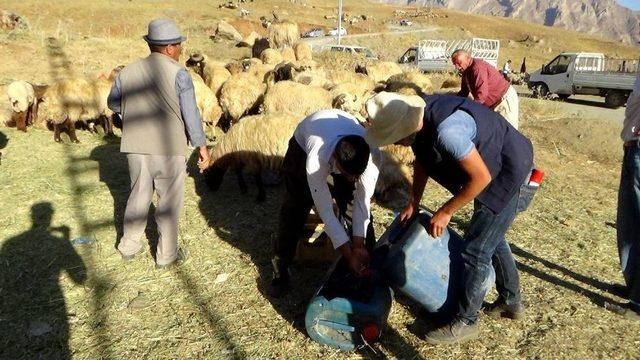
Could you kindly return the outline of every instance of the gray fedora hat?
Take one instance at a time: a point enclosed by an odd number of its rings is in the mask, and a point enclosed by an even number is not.
[[[154,45],[166,45],[180,43],[185,41],[186,37],[182,36],[180,30],[175,22],[169,19],[153,19],[148,26],[148,33],[142,38],[148,43]]]

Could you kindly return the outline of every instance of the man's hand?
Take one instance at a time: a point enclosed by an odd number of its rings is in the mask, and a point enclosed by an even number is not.
[[[206,146],[200,146],[199,149],[198,167],[201,174],[209,165],[210,161],[210,157],[209,152]]]
[[[453,214],[446,211],[440,208],[433,216],[430,220],[428,232],[432,237],[437,238],[443,234],[444,230],[448,225]]]
[[[400,214],[400,223],[404,223],[409,220],[414,216],[417,207],[413,202],[409,202],[409,203],[403,210]]]
[[[370,259],[368,251],[364,245],[364,241],[361,242],[355,241],[353,245],[350,243],[346,243],[339,248],[349,267],[351,271],[355,274],[360,277],[368,275],[368,268]]]

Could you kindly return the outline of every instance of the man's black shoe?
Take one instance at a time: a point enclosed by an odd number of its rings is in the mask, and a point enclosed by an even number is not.
[[[287,294],[289,289],[289,280],[288,276],[281,276],[279,277],[274,277],[271,282],[268,289],[268,296],[275,298],[279,298]]]
[[[499,298],[499,299],[492,303],[487,305],[483,310],[484,313],[492,317],[503,317],[518,320],[524,317],[525,310],[524,306],[521,301],[514,304],[506,304],[503,298]]]

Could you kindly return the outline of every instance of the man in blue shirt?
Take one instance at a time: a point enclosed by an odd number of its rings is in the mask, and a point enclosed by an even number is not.
[[[474,212],[470,223],[464,234],[461,255],[464,264],[463,287],[457,313],[451,322],[426,334],[426,340],[433,344],[461,342],[475,338],[479,334],[478,316],[485,294],[485,283],[493,264],[496,274],[496,282],[499,298],[487,311],[504,317],[521,318],[524,312],[521,300],[518,272],[505,235],[518,212],[526,208],[532,194],[522,190],[532,168],[533,154],[532,144],[500,115],[469,99],[444,95],[433,95],[422,98],[382,92],[365,103],[371,121],[365,137],[373,147],[394,144],[411,146],[416,157],[411,200],[400,216],[402,222],[413,217],[419,205],[428,179],[432,178],[454,195],[436,211],[430,220],[428,231],[431,236],[440,238],[454,213],[470,202],[474,201]]]

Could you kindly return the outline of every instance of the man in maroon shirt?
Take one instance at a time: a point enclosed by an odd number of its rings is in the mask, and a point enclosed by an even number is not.
[[[514,128],[518,129],[518,97],[516,91],[495,67],[481,59],[473,58],[467,51],[459,49],[453,52],[451,57],[453,64],[462,76],[462,84],[458,96],[466,97],[470,94],[473,96],[474,100],[488,107],[501,114]]]

